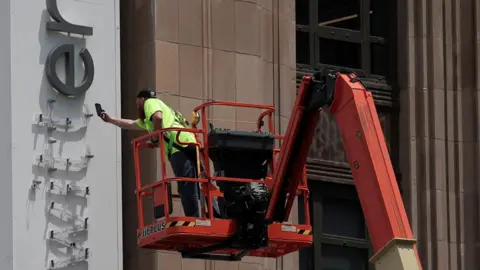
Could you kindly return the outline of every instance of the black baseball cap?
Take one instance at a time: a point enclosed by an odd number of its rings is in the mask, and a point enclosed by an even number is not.
[[[150,98],[154,98],[156,97],[156,93],[153,89],[149,88],[142,88],[137,94],[137,98],[143,98],[147,99]]]

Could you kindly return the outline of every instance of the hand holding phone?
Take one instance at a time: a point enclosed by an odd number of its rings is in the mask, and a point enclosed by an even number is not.
[[[102,117],[102,113],[105,112],[102,108],[101,104],[97,103],[95,103],[95,106],[97,114],[99,117]]]
[[[109,122],[110,118],[103,108],[102,108],[101,104],[97,103],[95,103],[95,106],[97,114],[104,122]]]

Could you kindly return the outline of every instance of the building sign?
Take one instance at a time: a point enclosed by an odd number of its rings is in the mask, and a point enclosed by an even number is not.
[[[64,95],[71,97],[75,97],[83,94],[89,89],[93,82],[94,76],[94,63],[91,55],[87,48],[83,48],[79,54],[84,65],[85,71],[83,79],[80,85],[75,85],[75,53],[73,44],[63,44],[53,49],[47,57],[45,65],[46,76],[50,84],[55,90]],[[46,26],[47,30],[52,31],[77,34],[84,36],[93,36],[93,27],[72,24],[63,18],[58,9],[58,0],[46,0],[47,12],[54,21],[47,22]],[[65,58],[65,83],[60,79],[56,68],[56,64],[63,55]]]

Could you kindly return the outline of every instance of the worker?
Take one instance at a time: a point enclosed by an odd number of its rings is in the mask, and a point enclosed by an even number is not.
[[[188,122],[181,113],[173,109],[156,97],[156,92],[151,89],[142,89],[137,93],[136,102],[138,117],[136,120],[111,117],[108,113],[104,112],[100,115],[103,121],[110,123],[120,128],[128,130],[144,130],[150,132],[164,128],[177,127],[188,127]],[[191,132],[181,131],[178,139],[182,144],[177,141],[177,135],[178,131],[169,131],[164,133],[165,149],[165,153],[169,160],[174,173],[176,177],[193,178],[197,178],[197,163],[196,146],[183,144],[186,143],[196,143],[195,135]],[[191,217],[200,217],[199,197],[200,193],[198,182],[178,181],[177,185],[185,215]],[[218,203],[215,199],[213,202],[214,214],[216,217],[220,217],[220,212],[218,208]],[[152,138],[150,142],[158,146],[159,140],[158,135]]]

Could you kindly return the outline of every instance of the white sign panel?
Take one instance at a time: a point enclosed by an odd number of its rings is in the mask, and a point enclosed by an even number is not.
[[[2,216],[0,235],[0,270],[32,270],[50,269],[109,270],[122,269],[121,139],[119,130],[104,124],[96,115],[94,103],[101,103],[104,109],[115,115],[120,115],[120,71],[119,0],[2,0],[0,4],[0,83],[4,94],[0,103],[2,110],[2,129],[0,145],[0,159],[4,185],[0,191],[0,209]]]

